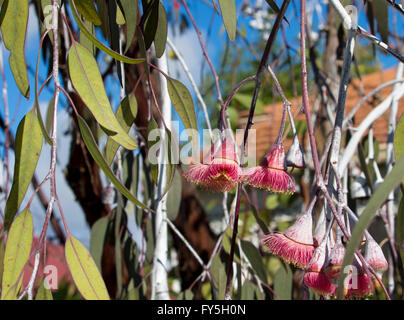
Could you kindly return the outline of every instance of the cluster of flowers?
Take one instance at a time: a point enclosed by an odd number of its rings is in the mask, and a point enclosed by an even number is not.
[[[296,134],[286,155],[281,138],[282,126],[279,135],[258,166],[243,170],[238,162],[234,143],[229,137],[219,138],[213,145],[210,153],[204,157],[202,163],[192,163],[184,173],[186,179],[200,186],[210,190],[223,192],[233,190],[239,182],[258,188],[281,193],[295,193],[295,182],[287,171],[287,167],[305,167],[303,152]],[[266,235],[262,240],[271,253],[299,268],[305,269],[304,284],[322,296],[333,296],[336,292],[336,282],[339,275],[345,252],[342,236],[338,233],[335,241],[325,229],[326,219],[319,219],[317,228],[313,237],[312,208],[309,208],[292,226],[282,233],[277,232]],[[360,261],[355,257],[352,267],[344,283],[344,293],[347,298],[364,297],[372,294],[374,288],[373,281],[365,271]],[[364,257],[367,263],[378,273],[382,273],[389,267],[380,247],[371,236],[367,233]]]
[[[281,140],[277,139],[258,166],[242,170],[237,159],[234,142],[228,137],[223,138],[218,138],[211,148],[213,150],[206,155],[201,163],[192,163],[184,173],[186,179],[200,186],[213,191],[219,191],[223,192],[233,190],[238,183],[241,182],[259,188],[274,192],[291,193],[295,193],[295,184],[293,179],[287,171],[287,166],[300,167],[305,167],[302,151],[298,139],[294,139],[291,147],[286,156]]]
[[[279,257],[286,262],[294,265],[299,268],[305,269],[304,284],[315,292],[323,296],[334,296],[336,293],[336,283],[341,271],[341,266],[344,258],[345,250],[341,235],[337,235],[336,241],[331,236],[327,237],[323,232],[317,232],[317,230],[324,230],[325,228],[317,228],[314,236],[312,230],[312,217],[311,210],[309,210],[295,221],[295,223],[284,232],[280,233],[273,233],[264,237],[263,242],[268,248],[270,252]],[[372,280],[365,271],[360,261],[355,257],[352,267],[347,270],[342,270],[346,275],[344,283],[344,294],[346,298],[360,298],[372,295],[374,287]],[[364,261],[370,266],[380,275],[387,270],[388,265],[381,248],[371,236],[367,233],[364,254]],[[325,225],[325,221],[323,220],[318,222]]]

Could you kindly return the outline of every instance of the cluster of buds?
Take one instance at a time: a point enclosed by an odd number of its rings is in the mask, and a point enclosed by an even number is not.
[[[363,266],[356,256],[352,265],[346,268],[350,270],[341,270],[341,268],[345,253],[345,249],[341,236],[337,231],[337,237],[335,242],[332,237],[332,232],[323,232],[326,219],[319,219],[319,224],[314,235],[312,231],[312,208],[309,208],[305,213],[298,218],[294,224],[285,231],[281,233],[272,233],[264,237],[262,241],[267,247],[269,252],[277,256],[286,262],[305,270],[305,274],[303,280],[305,285],[313,291],[323,296],[334,296],[336,292],[337,280],[341,272],[347,273],[344,283],[344,294],[346,298],[362,298],[370,295],[374,292],[373,277],[367,274]],[[373,238],[366,232],[366,243],[364,253],[365,263],[381,276],[383,272],[387,270],[388,265],[381,248]],[[333,224],[331,221],[329,227]]]

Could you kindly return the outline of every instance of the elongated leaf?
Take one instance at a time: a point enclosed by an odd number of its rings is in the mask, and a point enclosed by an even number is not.
[[[274,300],[291,300],[292,296],[292,276],[293,276],[292,272],[287,264],[282,264],[276,273],[274,279],[274,291],[276,295]]]
[[[41,152],[43,141],[43,137],[39,122],[34,110],[33,108],[31,111],[26,114],[20,123],[17,130],[15,146],[15,160],[13,182],[9,196],[7,200],[5,211],[4,228],[8,229],[23,200],[34,173]]]
[[[108,225],[109,221],[108,217],[102,217],[96,221],[93,225],[91,229],[90,242],[90,252],[99,270],[101,271],[101,263],[104,246]]]
[[[13,0],[11,1],[7,0],[3,2],[1,13],[3,17],[1,24],[1,31],[5,47],[10,51],[9,62],[15,81],[21,93],[29,100],[30,89],[24,53],[24,48],[28,18],[29,5],[28,1],[17,1]]]
[[[159,17],[159,6],[160,0],[156,0],[150,5],[152,6],[148,12],[147,13],[147,17],[145,17],[144,30],[144,38],[146,50],[149,49],[154,40],[156,35]]]
[[[262,261],[262,257],[259,252],[257,248],[250,242],[245,240],[241,240],[241,247],[246,256],[255,272],[256,272],[259,278],[265,283],[267,283],[267,277],[266,270],[264,266]]]
[[[235,0],[219,0],[219,4],[221,9],[224,25],[228,35],[230,41],[234,41],[236,36],[237,25],[236,8]]]
[[[137,148],[136,143],[129,136],[121,126],[115,116],[110,105],[96,60],[90,52],[78,43],[74,43],[71,48],[68,55],[68,63],[70,76],[73,85],[97,121],[102,127],[115,134],[111,135],[110,137],[127,149],[133,150]]]
[[[400,158],[401,155],[404,154],[404,113],[400,118],[397,124],[396,129],[394,135],[394,151],[395,157],[396,159]]]
[[[256,287],[257,286],[253,283],[249,281],[245,281],[241,289],[241,300],[254,300],[254,294]]]
[[[362,238],[363,232],[367,228],[378,209],[383,203],[392,190],[402,181],[404,180],[404,154],[398,160],[393,168],[385,178],[383,183],[379,185],[375,192],[367,204],[353,230],[351,238],[346,247],[346,251],[341,270],[344,270],[345,266],[349,265],[353,259],[355,251],[358,247]],[[338,297],[341,298],[343,293],[343,289],[344,273],[341,272],[338,281]]]
[[[144,62],[144,59],[133,59],[126,56],[122,55],[106,46],[94,37],[86,28],[82,21],[79,17],[73,0],[70,0],[69,2],[72,9],[72,12],[75,20],[80,29],[94,44],[99,49],[112,57],[117,60],[120,61],[130,64],[136,64]]]
[[[383,42],[388,42],[389,29],[388,28],[388,4],[386,1],[372,0],[373,5],[374,9],[374,15],[377,22],[377,30],[381,36]]]
[[[98,26],[101,25],[101,20],[97,13],[96,9],[92,0],[81,0],[76,3],[76,7],[79,13],[87,20]]]
[[[84,46],[94,57],[96,53],[96,48],[91,40],[84,34],[82,30],[80,30],[80,34],[79,39],[80,44]],[[84,24],[86,28],[91,34],[91,35],[95,37],[95,28],[94,24],[89,21],[84,21],[83,24]]]
[[[167,195],[167,216],[171,221],[175,220],[179,212],[182,196],[182,182],[181,177],[178,171],[176,169],[175,171],[174,178],[171,186],[168,190]]]
[[[33,237],[33,221],[31,213],[28,208],[19,214],[12,224],[8,235],[4,260],[1,296],[1,300],[12,300],[16,298],[18,289],[18,283],[22,278],[22,271],[30,255]]]
[[[136,25],[138,13],[138,0],[118,0],[118,6],[119,4],[121,10],[124,15],[126,23],[126,44],[125,51],[126,53],[132,43],[136,30]]]
[[[397,223],[397,241],[399,249],[400,254],[402,259],[404,258],[404,254],[403,250],[404,246],[404,197],[402,197],[399,206],[398,210]]]
[[[218,255],[216,255],[213,259],[211,267],[212,274],[216,275],[215,276],[215,281],[214,283],[216,291],[216,299],[220,300],[224,299],[226,283],[227,276],[226,275],[226,267],[224,263],[223,263]]]
[[[53,300],[53,298],[52,293],[50,289],[46,289],[44,285],[44,279],[41,279],[40,284],[37,291],[35,298],[35,300]]]
[[[190,93],[186,87],[180,81],[167,77],[167,88],[172,102],[184,125],[186,129],[193,129],[197,130],[197,124],[194,104]]]
[[[130,128],[135,120],[137,113],[137,103],[136,98],[132,93],[130,95],[124,98],[121,103],[116,110],[115,115],[118,121],[125,132],[129,132]],[[117,143],[108,136],[106,147],[106,161],[110,166],[114,158],[119,147],[119,144]]]
[[[77,116],[79,126],[82,137],[85,144],[88,150],[98,165],[103,171],[104,173],[110,180],[118,190],[123,195],[129,200],[138,206],[148,211],[155,212],[136,199],[136,197],[130,193],[130,192],[114,174],[107,164],[100,151],[91,132],[91,130],[85,121],[81,116]]]
[[[84,298],[88,300],[108,300],[110,299],[104,282],[96,265],[90,254],[81,242],[72,236],[70,235],[66,241],[65,246],[65,257],[74,281],[78,289]]]
[[[156,56],[159,58],[163,55],[165,50],[167,38],[167,14],[163,4],[159,1],[158,22],[156,33],[154,39],[155,48]]]

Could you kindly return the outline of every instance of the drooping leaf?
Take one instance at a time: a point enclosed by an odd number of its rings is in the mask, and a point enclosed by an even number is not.
[[[250,242],[245,240],[241,240],[241,247],[246,256],[255,272],[256,272],[259,278],[265,283],[267,283],[267,277],[266,270],[262,261],[262,257],[259,252],[257,248]]]
[[[144,62],[144,59],[133,59],[126,56],[122,55],[106,46],[101,42],[94,37],[86,28],[82,21],[78,15],[76,8],[74,4],[73,0],[69,0],[70,6],[71,6],[73,15],[76,22],[80,29],[94,44],[99,49],[112,57],[117,60],[120,61],[130,64],[136,64]]]
[[[404,155],[402,155],[396,162],[395,166],[393,168],[376,190],[368,202],[365,208],[362,212],[357,223],[355,225],[349,242],[346,247],[346,252],[341,269],[344,270],[344,268],[352,262],[355,251],[358,247],[362,238],[364,230],[366,229],[379,208],[387,198],[391,191],[394,190],[397,185],[404,180]],[[341,272],[338,281],[338,297],[342,299],[343,289],[344,273]]]
[[[400,254],[402,259],[404,258],[404,250],[403,252],[404,244],[404,197],[402,197],[399,205],[397,219],[397,227],[396,231],[397,235],[397,241]]]
[[[124,131],[128,133],[136,117],[137,113],[137,103],[136,98],[134,94],[130,94],[122,100],[121,104],[118,107],[115,113],[117,119]],[[114,158],[119,147],[119,144],[117,143],[108,136],[106,147],[106,161],[110,166]]]
[[[103,171],[106,176],[111,181],[121,194],[138,206],[148,211],[155,212],[136,199],[136,197],[130,193],[130,192],[114,174],[107,164],[98,147],[91,132],[91,130],[85,121],[82,117],[78,115],[77,117],[80,131],[84,142],[87,148],[91,155],[98,165]]]
[[[108,9],[108,5],[107,1],[109,0],[96,0],[97,7],[100,19],[101,19],[102,23],[100,27],[103,35],[105,39],[108,39],[109,31],[109,24]]]
[[[394,135],[394,151],[395,157],[396,159],[400,158],[403,153],[404,155],[404,113],[400,118],[397,124],[396,129]]]
[[[146,50],[149,49],[154,40],[156,35],[159,17],[159,6],[160,0],[154,0],[149,11],[146,12],[147,16],[145,17],[144,18],[144,36],[145,46]]]
[[[33,108],[31,111],[26,114],[19,124],[17,131],[15,145],[15,160],[13,182],[9,196],[7,200],[5,211],[4,228],[8,229],[23,200],[34,173],[41,152],[43,141],[43,137],[39,122],[34,110]]]
[[[96,48],[91,40],[84,34],[82,30],[80,30],[80,34],[79,39],[80,44],[84,47],[94,56],[95,56],[96,52]],[[94,24],[89,21],[84,21],[83,23],[85,26],[88,31],[89,29],[89,31],[94,38],[95,36],[95,28]]]
[[[79,13],[87,20],[98,26],[102,24],[100,17],[99,17],[93,2],[92,0],[81,0],[75,3],[76,7]]]
[[[218,255],[216,255],[213,259],[211,267],[211,273],[215,275],[215,279],[214,283],[216,291],[216,299],[220,300],[224,299],[226,283],[227,276],[226,275],[226,267],[224,263],[223,263]]]
[[[388,24],[389,26],[388,19],[388,4],[386,1],[372,0],[374,11],[375,18],[377,22],[377,30],[380,35],[383,42],[388,43],[388,37],[389,33]]]
[[[167,14],[163,4],[159,1],[158,23],[156,33],[154,38],[154,42],[156,55],[159,58],[163,55],[165,50],[167,38],[167,31],[168,27],[167,22]]]
[[[245,281],[241,288],[241,300],[254,300],[254,294],[256,287],[256,285],[250,281]]]
[[[24,48],[26,33],[28,18],[29,5],[28,1],[23,1],[7,0],[3,2],[1,10],[2,19],[1,24],[1,31],[4,44],[6,48],[10,51],[9,64],[16,83],[21,93],[29,100],[30,89],[24,52]]]
[[[167,210],[167,216],[170,220],[174,221],[176,218],[179,212],[182,196],[182,182],[181,177],[178,171],[179,170],[175,170],[174,178],[170,188],[168,189],[167,196],[167,204],[166,202]]]
[[[116,24],[120,25],[120,26],[125,24],[126,23],[125,18],[119,6],[117,6],[116,20]]]
[[[126,26],[126,46],[124,52],[128,52],[127,51],[132,43],[136,31],[136,27],[138,12],[138,1],[136,0],[118,0],[118,4],[125,18]]]
[[[44,279],[40,279],[40,284],[37,290],[37,292],[35,296],[35,300],[53,300],[53,298],[52,293],[50,289],[45,288],[45,284]]]
[[[193,300],[194,296],[193,292],[190,290],[187,290],[180,292],[177,298],[177,300]]]
[[[129,136],[121,126],[115,116],[110,105],[104,86],[100,72],[96,61],[92,54],[77,42],[72,45],[68,55],[68,64],[70,76],[73,85],[99,124],[104,128],[112,133],[111,138],[127,149],[132,150],[137,148],[136,143]]]
[[[108,217],[102,217],[96,221],[93,225],[91,229],[90,240],[90,252],[92,256],[95,263],[100,271],[102,270],[101,265],[102,257],[104,246],[109,221]]]
[[[194,103],[191,95],[187,88],[180,81],[167,77],[167,87],[169,94],[170,98],[186,129],[191,129],[198,130],[197,125]]]
[[[221,9],[224,25],[228,35],[230,41],[234,41],[236,36],[237,27],[237,23],[236,8],[235,0],[219,0],[219,4]]]
[[[30,255],[33,237],[33,221],[31,213],[27,207],[25,210],[20,213],[12,224],[8,235],[5,252],[3,270],[1,297],[2,300],[14,300],[18,293],[18,283],[22,278],[22,272],[25,265],[28,260]]]
[[[281,264],[281,265],[275,275],[274,280],[274,286],[275,300],[291,300],[292,298],[292,279],[293,275],[292,272],[287,264]]]
[[[83,297],[88,300],[110,300],[105,284],[99,271],[95,263],[90,254],[82,243],[74,237],[70,235],[67,239],[65,245],[65,255],[67,263],[73,279],[78,289]]]
[[[147,133],[147,138],[149,159],[151,159],[150,154],[154,155],[153,148],[155,144],[160,143],[162,142],[160,141],[155,140],[154,132],[158,132],[154,130],[158,130],[158,125],[153,116],[151,118],[148,124]],[[155,162],[157,163],[150,163],[151,171],[151,176],[155,184],[157,185],[158,174],[158,170],[157,159],[155,159],[156,160]]]

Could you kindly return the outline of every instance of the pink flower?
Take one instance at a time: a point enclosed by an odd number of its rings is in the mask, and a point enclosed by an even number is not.
[[[349,278],[344,280],[344,286],[345,284],[344,291],[346,298],[360,298],[368,296],[372,294],[373,286],[372,281],[365,272],[364,270],[355,257],[352,267],[351,271],[350,271],[347,276]]]
[[[314,251],[312,232],[312,223],[311,210],[298,218],[296,222],[283,233],[273,233],[265,236],[262,241],[268,248],[271,253],[278,256],[286,262],[291,263],[300,268],[305,268],[309,262]]]
[[[381,248],[371,236],[368,236],[365,248],[365,253],[364,257],[367,262],[376,272],[381,273],[382,273],[388,269],[388,264],[387,260],[386,260]]]
[[[243,172],[242,178],[245,183],[254,187],[265,189],[269,191],[285,193],[295,193],[295,184],[293,179],[286,170],[284,146],[277,140],[271,147],[259,166],[247,169]]]
[[[210,153],[204,157],[203,163],[191,164],[184,173],[186,179],[200,186],[213,191],[229,191],[233,190],[239,181],[241,174],[241,169],[239,166],[236,155],[234,144],[226,137],[222,142],[220,138],[214,143],[214,148],[213,157]]]
[[[326,241],[323,241],[315,250],[312,258],[303,279],[306,286],[315,292],[321,295],[326,296],[335,295],[335,287],[333,283],[328,279],[327,275],[323,272],[323,268],[326,258]]]
[[[345,248],[341,240],[339,238],[331,252],[329,261],[326,268],[325,267],[324,272],[329,278],[333,279],[338,278],[341,268],[343,260],[345,253]]]

